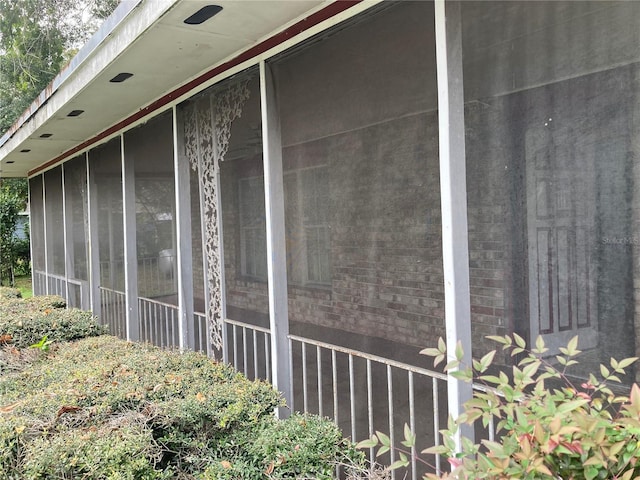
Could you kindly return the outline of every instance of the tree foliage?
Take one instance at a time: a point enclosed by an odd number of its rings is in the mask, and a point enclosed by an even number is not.
[[[28,185],[26,179],[16,178],[14,179],[0,179],[0,285],[7,285],[14,286],[16,267],[21,264],[23,272],[29,273],[29,238],[17,238],[16,230],[19,214],[26,209],[28,201]]]
[[[25,110],[60,71],[66,62],[71,59],[81,45],[90,37],[100,24],[118,6],[119,0],[0,0],[0,135],[8,130]],[[26,208],[28,193],[27,181],[23,179],[0,179],[0,281],[12,285],[15,267],[26,241],[16,239],[15,231],[19,212]]]
[[[6,132],[15,121],[57,74],[65,64],[98,27],[100,22],[109,15],[118,4],[120,0],[0,0],[0,132]]]

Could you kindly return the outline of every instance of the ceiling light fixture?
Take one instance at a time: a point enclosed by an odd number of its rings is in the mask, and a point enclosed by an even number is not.
[[[217,14],[222,10],[222,7],[217,5],[207,5],[199,10],[195,13],[183,21],[185,24],[194,25],[198,25],[203,23]]]
[[[48,133],[44,133],[40,135],[40,138],[48,138],[52,136],[54,134]]]
[[[12,164],[16,162],[12,160],[8,160],[7,162],[6,160],[6,164]]]
[[[19,151],[22,153],[26,153],[32,151],[29,149],[23,149]]]
[[[76,117],[84,113],[84,110],[73,110],[66,115],[69,117]]]
[[[120,83],[125,81],[133,76],[133,73],[121,72],[109,80],[109,82],[114,83]]]

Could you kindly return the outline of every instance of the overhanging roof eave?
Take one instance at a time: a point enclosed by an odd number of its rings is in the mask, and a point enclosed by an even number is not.
[[[44,105],[55,93],[59,88],[84,62],[89,56],[93,54],[121,23],[139,4],[143,0],[122,0],[118,6],[104,22],[98,30],[63,69],[38,96],[25,111],[14,123],[7,132],[0,137],[0,149],[4,146],[9,139]]]

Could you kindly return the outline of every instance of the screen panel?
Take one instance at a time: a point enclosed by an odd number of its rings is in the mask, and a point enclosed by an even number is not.
[[[574,374],[584,376],[612,357],[636,356],[638,312],[636,303],[638,226],[638,170],[636,137],[638,104],[638,35],[640,4],[633,2],[466,2],[463,6],[463,46],[472,315],[476,355],[495,347],[484,335],[515,331],[533,341],[541,335],[553,355],[576,334],[583,354]]]

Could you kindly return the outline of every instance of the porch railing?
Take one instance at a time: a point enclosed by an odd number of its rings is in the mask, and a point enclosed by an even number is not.
[[[178,348],[180,344],[179,340],[178,307],[174,305],[143,297],[138,297],[138,311],[140,330],[140,337],[141,341],[150,343],[165,348]]]
[[[194,336],[195,343],[194,348],[195,350],[203,353],[209,356],[214,356],[219,357],[219,355],[215,355],[213,348],[209,340],[209,334],[208,332],[206,314],[199,312],[194,312],[193,316]]]
[[[412,453],[440,442],[439,428],[446,423],[446,375],[433,371],[328,343],[290,335],[289,340],[291,353],[290,360],[293,374],[294,400],[293,410],[330,417],[344,432],[356,441],[369,437],[378,430],[388,433],[393,447],[399,447],[403,437],[404,422],[424,440],[414,447]],[[225,320],[229,330],[229,361],[238,370],[250,378],[271,379],[270,364],[270,334],[268,329],[232,320]],[[408,472],[394,472],[392,478],[406,474],[408,478],[418,479],[424,470],[414,459]],[[392,449],[386,457],[376,458],[373,450],[368,451],[370,460],[390,464],[396,460],[396,450]],[[434,455],[432,462],[433,470],[441,472],[441,458]]]
[[[49,295],[57,295],[62,297],[66,299],[66,282],[64,276],[56,275],[50,273],[46,274],[47,278],[48,292]]]
[[[254,380],[259,379],[271,381],[271,368],[270,333],[269,329],[233,320],[225,319],[229,344],[228,349],[228,355],[229,361],[237,370],[241,372],[247,377]]]
[[[109,333],[120,338],[126,339],[126,298],[125,293],[100,286],[101,316],[101,323],[106,324],[109,328]]]
[[[291,334],[289,338],[293,391],[293,410],[329,417],[354,441],[364,440],[378,431],[388,433],[392,449],[381,457],[376,457],[373,448],[368,453],[370,461],[389,465],[397,459],[397,449],[407,449],[400,444],[404,438],[403,426],[405,422],[417,436],[418,442],[410,450],[412,461],[406,471],[392,471],[392,478],[408,478],[418,480],[427,470],[441,473],[442,462],[439,456],[426,457],[429,467],[415,461],[415,453],[429,446],[441,444],[440,428],[446,424],[447,410],[447,376],[438,372],[352,349]],[[269,329],[233,320],[226,319],[228,362],[249,378],[271,381],[271,337]],[[141,340],[167,348],[174,348],[179,346],[178,308],[173,305],[146,298],[138,298]],[[124,293],[101,288],[104,320],[124,334]],[[206,318],[203,313],[195,312],[193,318],[195,348],[210,355],[214,354],[209,344]],[[493,439],[493,425],[486,431],[481,431],[478,436]]]
[[[82,280],[67,278],[62,275],[58,275],[42,271],[34,270],[33,274],[35,293],[37,295],[56,295],[64,297],[69,307],[76,308],[88,308],[88,282]]]
[[[378,431],[388,433],[393,449],[384,456],[376,458],[373,449],[368,452],[370,461],[391,464],[396,460],[396,448],[406,448],[400,444],[404,437],[404,423],[418,436],[418,442],[410,451],[413,460],[407,471],[392,471],[392,478],[420,479],[427,468],[441,474],[443,462],[439,456],[426,457],[430,467],[418,463],[415,459],[416,452],[433,445],[441,445],[440,429],[447,425],[447,378],[445,374],[352,349],[294,335],[289,335],[290,359],[294,390],[294,410],[329,417],[348,435],[355,441],[363,440]],[[271,381],[270,362],[270,333],[268,329],[237,321],[227,319],[229,362],[249,378]],[[494,440],[494,426],[492,422],[486,430],[482,429],[476,432],[476,437]],[[483,385],[473,385],[475,390],[488,390]]]
[[[33,273],[33,279],[34,295],[45,295],[46,293],[47,277],[45,272],[36,270],[34,268]]]
[[[423,443],[410,448],[412,461],[408,472],[392,471],[392,479],[406,475],[414,479],[421,478],[424,468],[417,464],[415,454],[427,446],[440,444],[440,424],[446,424],[446,404],[447,378],[444,374],[375,355],[290,334],[291,360],[294,382],[294,407],[298,410],[332,418],[337,425],[355,441],[369,438],[377,431],[382,431],[389,435],[391,442],[391,450],[386,456],[376,458],[374,450],[369,449],[369,461],[390,464],[394,462],[404,436],[404,427],[405,422]],[[427,458],[436,472],[441,473],[441,460],[439,456]]]

